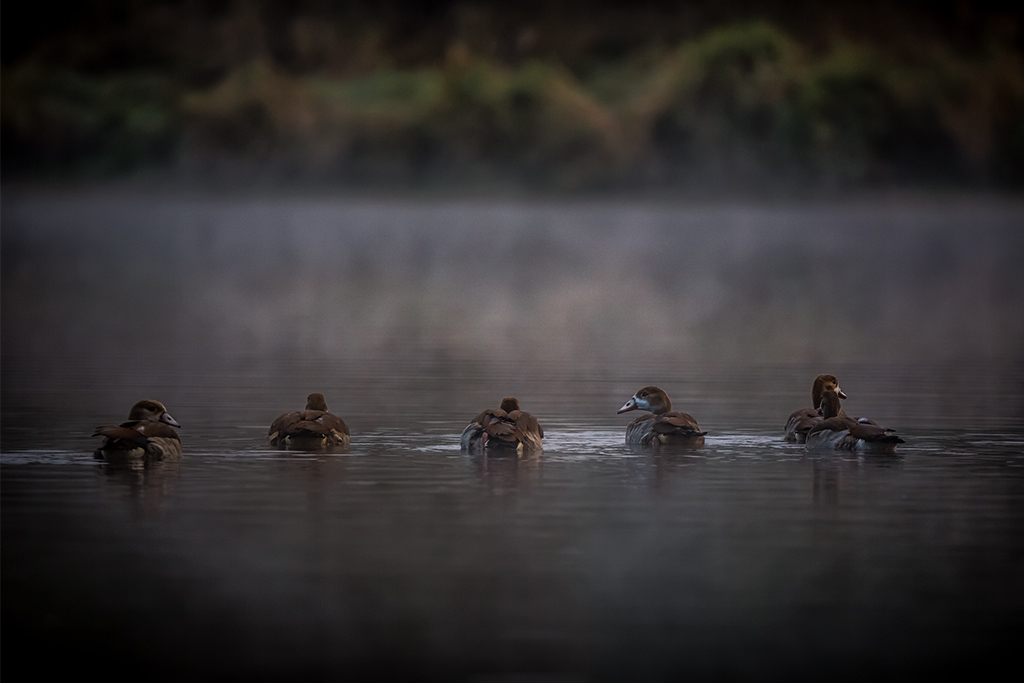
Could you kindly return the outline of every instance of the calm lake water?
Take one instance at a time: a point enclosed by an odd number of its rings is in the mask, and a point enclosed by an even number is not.
[[[32,194],[4,199],[2,442],[0,446],[3,647],[5,671],[66,669],[168,680],[457,680],[500,681],[823,680],[967,673],[982,677],[1015,662],[1024,628],[1024,366],[1020,355],[1022,286],[1018,207],[967,205],[847,211],[821,244],[802,238],[826,209],[764,210],[771,232],[758,233],[732,209],[525,207],[432,204],[421,210],[427,224],[452,224],[426,240],[408,226],[410,205],[331,202],[218,202]],[[788,412],[808,404],[811,380],[822,371],[839,375],[848,411],[894,427],[906,440],[895,457],[809,452],[780,438]],[[183,460],[126,467],[94,460],[93,426],[121,421],[140,398],[161,399],[182,425]],[[703,449],[653,454],[625,446],[623,401],[645,384],[659,384],[710,433]],[[544,453],[529,458],[461,454],[458,436],[472,415],[514,394],[546,429]],[[321,391],[354,434],[347,453],[282,453],[265,447],[266,428],[279,413],[301,407],[310,391]],[[616,224],[677,250],[689,244],[716,257],[693,265],[708,287],[667,267],[662,246],[629,249],[611,238]],[[549,275],[532,261],[554,250],[573,275]],[[601,250],[577,239],[591,218],[608,235]],[[838,284],[817,262],[838,257],[846,274]],[[465,246],[489,241],[503,257],[492,260]],[[513,260],[514,245],[528,233],[534,246]],[[893,251],[882,266],[870,260],[880,243]],[[793,291],[831,288],[791,304]],[[702,301],[672,307],[681,293]],[[450,272],[465,259],[472,274]]]

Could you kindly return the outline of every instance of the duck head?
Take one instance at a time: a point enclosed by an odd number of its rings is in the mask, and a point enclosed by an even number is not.
[[[666,392],[659,388],[654,386],[648,386],[637,391],[617,412],[619,414],[635,410],[644,410],[656,414],[662,414],[671,410],[671,402]]]
[[[327,405],[324,396],[319,393],[310,393],[307,398],[306,410],[315,410],[325,412],[327,412]]]
[[[837,378],[833,375],[827,374],[817,376],[812,387],[812,397],[813,405],[816,409],[820,407],[823,395],[827,393],[835,393],[841,399],[846,399],[847,395],[839,387]]]
[[[507,397],[502,399],[500,406],[500,409],[508,413],[516,410],[520,410],[520,407],[518,401],[515,397]]]
[[[132,408],[129,415],[129,420],[147,420],[161,422],[177,427],[181,426],[167,411],[164,405],[158,401],[150,400],[143,400],[136,403]]]

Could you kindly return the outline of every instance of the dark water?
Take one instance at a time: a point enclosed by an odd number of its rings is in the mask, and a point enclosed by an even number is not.
[[[526,680],[808,679],[939,673],[954,667],[986,671],[1016,655],[1024,612],[1024,423],[994,414],[974,422],[890,421],[907,440],[898,455],[812,454],[779,438],[786,409],[801,406],[804,373],[745,371],[742,386],[725,370],[706,369],[702,379],[672,376],[665,383],[710,432],[703,450],[656,454],[633,451],[622,442],[626,417],[613,415],[637,382],[509,377],[548,430],[544,454],[529,458],[468,456],[458,452],[458,434],[472,413],[422,367],[416,382],[442,386],[435,404],[419,389],[424,411],[382,417],[354,396],[337,396],[354,435],[346,454],[310,455],[275,452],[263,446],[273,392],[253,389],[245,401],[218,403],[201,389],[175,388],[167,405],[181,422],[186,454],[180,462],[127,467],[96,462],[84,420],[70,415],[64,428],[28,435],[11,423],[32,421],[29,413],[5,408],[2,464],[3,624],[6,667],[26,663],[33,643],[45,642],[97,672],[144,674],[157,679],[235,680],[399,675],[411,679],[488,680],[499,674],[529,674]],[[883,378],[840,367],[850,399],[887,389],[878,406],[910,406],[929,373]],[[277,398],[283,409],[303,400],[296,386]],[[64,664],[30,657],[37,671]],[[730,402],[745,408],[730,422]],[[793,396],[768,385],[794,387]]]
[[[842,254],[857,280],[837,303],[811,296],[761,344],[770,317],[784,314],[787,298],[736,275],[695,293],[693,274],[672,275],[658,248],[563,251],[574,277],[550,277],[528,265],[537,254],[473,265],[472,276],[447,273],[466,241],[494,236],[481,216],[504,222],[503,250],[532,229],[548,248],[585,231],[575,208],[432,207],[429,222],[448,215],[456,227],[423,242],[403,223],[409,208],[334,206],[273,208],[314,222],[256,226],[266,213],[163,201],[122,207],[89,199],[16,199],[4,212],[2,440],[0,479],[4,672],[76,670],[163,680],[819,680],[963,673],[983,676],[1015,662],[1024,625],[1024,371],[1018,349],[1022,286],[1010,209],[923,208],[878,229],[873,212],[847,215],[825,245],[808,245],[800,231],[823,211],[766,212],[776,230],[760,234],[727,210],[702,214],[716,231],[687,233],[719,261],[695,266],[703,278],[727,260],[756,279],[790,271],[793,289],[833,282],[821,269],[798,270],[782,254]],[[780,439],[787,413],[806,404],[814,374],[837,373],[851,411],[895,428],[907,441],[896,456],[811,454]],[[132,467],[95,461],[92,427],[121,420],[139,398],[159,398],[182,424],[183,460]],[[710,432],[703,450],[651,454],[624,446],[625,415],[614,414],[634,390],[657,383]],[[525,458],[468,456],[458,450],[458,434],[471,416],[514,394],[547,430],[543,454]],[[300,407],[308,392],[321,390],[354,433],[346,454],[285,454],[265,447],[266,428],[278,413]],[[692,211],[629,208],[613,216],[584,215],[669,239]],[[666,276],[671,282],[650,306],[687,293],[704,302],[672,309],[680,318],[661,323],[648,307],[613,298],[619,285],[655,291]],[[856,250],[859,226],[888,232],[899,273]],[[522,330],[480,304],[529,308],[522,299],[541,308]],[[319,236],[330,249],[288,246],[282,267],[275,235]],[[634,257],[655,267],[654,276],[604,267]],[[337,255],[369,219],[358,254]],[[813,340],[844,339],[833,348],[803,341],[799,317]],[[401,256],[387,251],[401,233],[411,246]],[[861,324],[887,300],[876,327]],[[581,278],[598,289],[586,296],[574,286]],[[920,309],[933,312],[901,324],[902,315]],[[956,327],[970,313],[977,334]],[[597,314],[604,297],[611,323]]]

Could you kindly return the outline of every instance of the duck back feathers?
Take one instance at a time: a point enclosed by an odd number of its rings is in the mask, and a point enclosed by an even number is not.
[[[304,410],[285,413],[274,420],[268,431],[268,442],[274,447],[304,450],[315,450],[347,447],[350,442],[350,434],[347,425],[340,417],[329,412],[323,394],[313,393],[307,397],[307,404]]]
[[[467,425],[460,438],[460,445],[464,451],[477,451],[481,449],[513,449],[519,452],[542,449],[544,432],[539,423],[533,415],[521,409],[516,398],[510,397],[502,400],[499,408],[485,409]]]
[[[882,427],[870,420],[865,419],[855,420],[842,413],[838,395],[833,394],[824,396],[822,403],[822,418],[808,433],[806,439],[806,447],[811,450],[839,450],[862,451],[880,453],[895,453],[898,444],[906,442],[891,430]]]
[[[181,426],[167,411],[164,405],[158,401],[150,400],[143,400],[136,403],[130,411],[129,420],[118,425],[100,426],[95,429],[93,436],[101,436],[105,439],[94,455],[101,459],[116,459],[143,458],[164,459],[177,458],[183,454],[180,439],[175,429]]]

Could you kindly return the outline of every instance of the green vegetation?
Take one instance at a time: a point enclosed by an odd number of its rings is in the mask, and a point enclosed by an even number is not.
[[[188,176],[395,187],[504,186],[563,189],[648,188],[847,188],[899,184],[1019,188],[1024,180],[1024,59],[1016,41],[988,33],[964,48],[949,40],[908,35],[895,45],[882,46],[862,35],[796,33],[761,19],[697,24],[699,30],[637,38],[628,29],[578,30],[591,38],[533,50],[488,48],[482,36],[511,34],[511,20],[483,2],[468,32],[439,35],[440,19],[427,17],[418,37],[432,45],[414,53],[397,49],[395,18],[324,21],[300,12],[281,19],[241,5],[212,17],[159,14],[165,3],[156,3],[104,31],[63,30],[4,59],[2,75],[2,136],[4,178],[105,177],[153,168]],[[201,25],[209,40],[236,41],[195,47],[188,54],[146,44],[161,32],[196,33]],[[543,24],[516,32],[515,46],[557,43],[564,27]]]

